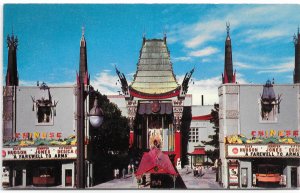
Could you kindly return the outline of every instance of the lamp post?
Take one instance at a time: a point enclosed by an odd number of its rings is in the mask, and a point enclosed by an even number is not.
[[[84,189],[85,187],[86,181],[85,170],[85,122],[84,124],[85,118],[85,111],[84,104],[86,96],[88,96],[89,92],[87,92],[83,89],[85,89],[84,83],[78,83],[77,86],[77,149],[76,170],[76,188],[79,189]],[[90,122],[93,127],[98,127],[102,124],[103,120],[103,113],[102,109],[98,107],[97,102],[98,102],[97,98],[95,98],[94,105],[89,114],[88,115],[90,118]]]

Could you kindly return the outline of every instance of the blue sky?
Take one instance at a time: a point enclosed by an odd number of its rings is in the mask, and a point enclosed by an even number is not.
[[[124,73],[130,83],[135,72],[144,31],[147,38],[162,38],[165,30],[167,34],[167,41],[175,74],[180,84],[185,73],[195,66],[196,70],[193,76],[193,83],[188,92],[194,95],[193,104],[200,104],[200,95],[204,94],[208,105],[218,101],[217,88],[221,82],[221,76],[224,66],[224,43],[226,35],[226,22],[230,22],[233,51],[233,64],[238,74],[237,81],[241,83],[264,83],[268,79],[274,78],[276,83],[292,83],[292,77],[294,66],[294,55],[293,34],[297,32],[297,28],[300,23],[300,5],[259,5],[175,4],[133,4],[129,5],[119,4],[87,4],[83,5],[69,4],[28,5],[24,4],[5,4],[4,9],[4,38],[13,31],[19,37],[18,58],[18,68],[21,85],[35,85],[37,80],[52,84],[71,84],[75,83],[79,62],[79,43],[81,36],[81,27],[85,25],[85,36],[87,41],[88,57],[88,66],[91,79],[91,84],[105,94],[116,94],[121,85],[116,85],[117,79],[114,69],[114,64]],[[7,67],[7,47],[4,41],[3,48],[3,78],[4,80]]]

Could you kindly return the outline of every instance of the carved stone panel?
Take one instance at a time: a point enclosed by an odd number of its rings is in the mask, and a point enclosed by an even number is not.
[[[131,128],[133,128],[134,122],[136,115],[137,111],[138,101],[134,100],[131,100],[127,101],[127,106],[128,114],[129,124]]]
[[[238,116],[239,114],[237,110],[226,110],[226,118],[229,119],[238,119]]]
[[[229,85],[224,88],[226,88],[226,92],[225,90],[226,94],[238,94],[239,88],[238,86]]]
[[[174,100],[176,101],[172,101],[173,105],[174,120],[173,123],[175,129],[176,127],[176,130],[180,130],[181,121],[182,117],[183,109],[183,104],[184,106],[183,100]]]

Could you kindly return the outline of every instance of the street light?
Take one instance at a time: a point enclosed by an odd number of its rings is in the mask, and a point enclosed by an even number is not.
[[[98,100],[96,95],[94,102],[93,108],[91,109],[89,114],[88,114],[91,125],[96,128],[101,126],[101,125],[103,122],[103,113],[102,109],[98,106]]]
[[[84,122],[85,118],[85,111],[84,104],[85,98],[91,93],[87,91],[85,91],[85,85],[79,81],[77,85],[77,139],[77,149],[76,170],[76,188],[79,189],[84,189],[86,182],[85,184],[86,179],[85,172],[85,126]],[[98,127],[102,124],[103,120],[103,113],[102,109],[98,106],[98,100],[96,96],[93,107],[87,115],[89,118],[90,116],[90,122],[93,127]]]

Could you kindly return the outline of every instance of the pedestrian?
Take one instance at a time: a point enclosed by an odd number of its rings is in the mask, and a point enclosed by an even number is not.
[[[114,171],[114,178],[117,178],[117,172],[115,168]]]
[[[132,163],[131,167],[132,169],[132,173],[136,172],[135,171],[134,165]]]
[[[198,166],[197,168],[198,176],[202,177],[201,176],[201,166]]]
[[[202,166],[199,166],[198,171],[199,176],[201,177],[202,175]]]
[[[126,170],[127,169],[123,168],[122,173],[123,178],[125,179]]]
[[[128,168],[128,173],[130,176],[131,172],[131,165],[129,163]]]
[[[119,169],[116,169],[117,176],[116,174],[117,178],[119,178]]]

